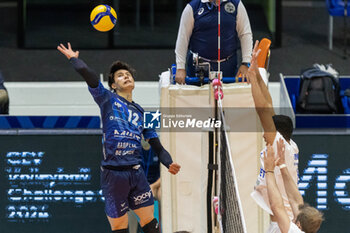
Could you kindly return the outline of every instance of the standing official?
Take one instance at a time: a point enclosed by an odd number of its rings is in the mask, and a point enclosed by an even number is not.
[[[194,77],[196,72],[192,61],[193,53],[197,54],[205,61],[210,62],[211,70],[218,71],[218,62],[220,62],[220,69],[223,73],[223,77],[233,77],[241,75],[246,77],[252,51],[252,33],[248,16],[245,8],[243,4],[240,0],[221,0],[221,19],[220,17],[221,39],[221,54],[220,61],[218,61],[218,0],[192,0],[185,8],[182,14],[178,34],[175,51],[176,55],[176,63],[177,67],[175,81],[178,83],[185,83],[186,72],[188,77]],[[242,62],[237,73],[237,49],[241,46],[242,56]]]

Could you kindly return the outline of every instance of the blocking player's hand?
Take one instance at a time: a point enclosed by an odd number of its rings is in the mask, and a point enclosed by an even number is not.
[[[279,166],[282,164],[285,164],[285,144],[282,138],[280,138],[277,142],[277,154],[276,165]]]
[[[181,167],[180,165],[176,163],[171,163],[173,164],[170,164],[168,171],[172,174],[174,175],[178,173],[179,172]]]
[[[274,155],[275,153],[273,147],[270,145],[268,145],[267,148],[267,152],[264,151],[264,167],[265,171],[273,171],[275,167],[275,159]]]
[[[253,79],[257,78],[259,73],[258,60],[258,56],[261,50],[258,47],[259,43],[258,39],[255,43],[254,48],[252,54],[252,59],[250,65],[250,66],[247,73],[248,79],[250,82]]]
[[[71,45],[68,41],[68,48],[65,47],[62,43],[58,46],[57,47],[58,50],[69,59],[73,58],[71,57],[78,58],[79,56],[79,51],[73,51],[71,47]]]

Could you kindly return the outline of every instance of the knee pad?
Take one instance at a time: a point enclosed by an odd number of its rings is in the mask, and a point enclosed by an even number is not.
[[[142,230],[145,232],[143,233],[157,233],[161,232],[159,230],[159,224],[157,220],[157,219],[154,218],[154,219],[143,227],[142,226]]]

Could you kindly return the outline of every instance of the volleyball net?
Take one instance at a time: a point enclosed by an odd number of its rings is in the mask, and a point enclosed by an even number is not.
[[[219,190],[218,192],[219,196],[219,206],[218,219],[221,233],[247,233],[242,207],[241,201],[238,189],[238,185],[235,173],[235,171],[231,154],[230,143],[229,143],[227,131],[228,131],[226,123],[223,109],[221,100],[219,97],[217,103],[218,114],[219,118],[222,122],[218,137],[218,154],[219,172],[218,170],[219,186],[218,184]]]

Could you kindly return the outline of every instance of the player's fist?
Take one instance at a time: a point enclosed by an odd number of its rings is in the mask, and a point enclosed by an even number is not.
[[[172,174],[174,175],[178,173],[181,167],[180,165],[176,163],[171,163],[173,164],[170,164],[168,171]]]
[[[183,84],[185,84],[186,72],[186,70],[184,69],[177,69],[176,72],[175,79],[176,83]]]

